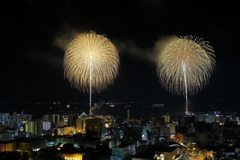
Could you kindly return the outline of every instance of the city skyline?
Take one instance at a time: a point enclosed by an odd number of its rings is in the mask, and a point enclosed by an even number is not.
[[[183,1],[154,1],[150,2],[138,1],[134,3],[128,2],[119,2],[116,4],[109,2],[100,3],[96,1],[85,2],[65,1],[57,2],[53,1],[38,3],[34,1],[27,1],[17,5],[17,2],[6,2],[6,7],[4,11],[2,25],[1,25],[3,48],[1,55],[1,69],[2,75],[0,79],[0,101],[72,101],[89,102],[89,94],[85,94],[72,87],[70,83],[64,78],[63,69],[63,63],[64,47],[76,33],[88,32],[92,30],[99,34],[105,34],[116,46],[119,52],[120,60],[120,67],[119,74],[114,83],[101,93],[93,94],[93,102],[106,101],[148,101],[162,103],[171,100],[178,99],[184,102],[184,97],[173,95],[164,89],[157,76],[154,50],[157,42],[164,40],[172,36],[177,36],[194,35],[209,41],[215,52],[216,58],[216,67],[214,72],[210,79],[210,83],[201,91],[195,95],[189,97],[189,101],[196,104],[203,101],[207,104],[211,103],[212,99],[231,98],[240,98],[239,89],[239,81],[240,79],[238,67],[239,56],[238,52],[239,20],[237,19],[238,11],[236,4],[207,3],[204,1],[197,2]]]

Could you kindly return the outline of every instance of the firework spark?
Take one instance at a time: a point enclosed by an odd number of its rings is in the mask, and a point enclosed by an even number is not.
[[[191,95],[195,94],[199,91],[208,83],[210,76],[214,70],[215,62],[215,56],[214,51],[207,41],[203,41],[203,39],[193,36],[186,36],[184,37],[177,38],[168,43],[164,49],[159,55],[157,61],[157,74],[165,88],[167,90],[178,95],[186,95],[187,93]]]
[[[118,74],[119,64],[119,58],[118,53],[116,48],[109,39],[102,35],[99,35],[94,32],[84,33],[80,34],[69,44],[66,52],[64,58],[64,74],[67,79],[71,82],[73,86],[83,92],[100,92],[107,88],[108,85],[113,83]]]

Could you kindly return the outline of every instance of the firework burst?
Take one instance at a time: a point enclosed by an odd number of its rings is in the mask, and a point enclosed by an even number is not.
[[[164,49],[159,55],[157,61],[157,73],[160,80],[163,85],[164,85],[165,89],[169,91],[178,95],[186,95],[187,93],[191,95],[195,94],[199,91],[208,83],[210,76],[214,70],[215,62],[215,56],[214,51],[207,41],[203,41],[203,39],[193,36],[186,36],[177,38],[168,43]]]
[[[118,74],[119,64],[119,58],[118,53],[116,48],[109,39],[102,35],[99,35],[94,32],[84,33],[80,34],[69,44],[66,52],[64,58],[64,72],[65,78],[67,78],[73,86],[83,92],[100,92],[107,88],[108,85],[113,83]]]

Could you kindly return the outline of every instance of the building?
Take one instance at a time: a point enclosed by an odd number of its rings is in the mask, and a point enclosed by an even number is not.
[[[195,125],[195,121],[194,116],[188,115],[183,116],[179,117],[178,123],[179,122],[178,126],[181,127],[185,126],[190,127],[196,126]]]
[[[174,157],[177,157],[179,153],[179,148],[177,147],[170,147],[166,144],[160,144],[162,145],[156,144],[155,145],[142,147],[142,152],[141,152],[135,156],[132,157],[132,160],[148,160],[152,159],[163,160],[168,160],[177,159]]]
[[[163,130],[159,127],[155,128],[152,128],[151,131],[151,135],[154,137],[158,137],[163,136],[162,131]]]
[[[57,126],[60,127],[64,127],[64,121],[58,121],[58,122]]]
[[[52,129],[51,128],[51,122],[49,121],[43,121],[42,124],[44,132],[45,131]]]
[[[110,156],[110,160],[123,160],[125,157],[126,156],[134,155],[136,153],[135,144],[122,144],[124,145],[120,145],[116,147],[111,148],[112,152],[112,155]]]
[[[52,126],[54,127],[58,127],[58,122],[60,118],[60,115],[58,114],[53,114],[51,118]]]
[[[69,126],[71,127],[64,127],[64,135],[71,135],[75,134],[75,127],[73,126]]]
[[[124,134],[124,136],[127,136],[133,138],[131,139],[135,139],[141,141],[142,139],[142,127],[135,127],[131,128],[127,128],[123,130]]]
[[[170,115],[162,115],[162,116],[164,119],[165,123],[169,123],[170,121]]]
[[[51,121],[51,115],[49,114],[44,114],[42,120],[45,121]]]
[[[76,147],[79,148],[82,144],[83,142],[82,141],[83,137],[75,136],[64,136],[61,142],[61,143],[65,144],[63,143],[68,143],[72,144]]]
[[[92,135],[96,137],[101,137],[103,133],[104,128],[104,124],[103,119],[87,119],[86,122],[86,134],[88,135]]]
[[[41,123],[40,122],[30,121],[26,124],[25,125],[25,129],[26,133],[28,133],[33,134],[37,136],[41,136],[42,134],[42,129],[43,127]]]
[[[26,121],[31,121],[32,119],[32,115],[30,114],[16,114],[14,115],[8,115],[8,121],[16,122],[19,121],[19,122]]]
[[[132,160],[154,160],[152,159],[157,160],[165,160],[164,157],[164,155],[160,153],[161,154],[155,153],[149,153],[147,154],[143,153],[138,155],[133,157]]]
[[[41,148],[45,147],[47,142],[47,140],[46,139],[36,138],[21,138],[17,140],[17,148],[16,146],[17,151],[24,152],[28,150],[38,151]]]
[[[186,145],[195,145],[197,142],[197,138],[195,134],[182,134],[183,136],[183,142],[182,143]],[[202,135],[201,139],[204,139],[204,136]]]
[[[20,137],[26,137],[26,131],[24,129],[20,128],[20,129],[17,136]]]
[[[32,120],[32,115],[30,114],[16,114],[16,113],[13,115],[4,115],[4,119],[6,120],[7,118],[7,121],[5,121],[5,124],[11,128],[18,129],[19,127],[27,122]]]
[[[12,133],[10,132],[0,132],[0,141],[8,141],[12,140]]]
[[[37,136],[42,136],[42,128],[43,128],[41,123],[39,122],[38,121],[35,125],[35,129],[34,134]]]
[[[71,126],[69,127],[55,128],[54,131],[54,136],[65,135],[71,135],[75,134],[75,127],[73,126]]]
[[[4,124],[8,121],[9,113],[0,113],[0,121],[4,122],[2,123]]]
[[[198,142],[199,142],[201,146],[207,146],[208,138],[208,133],[206,132],[195,132],[196,134],[196,138]]]
[[[69,126],[74,126],[75,128],[76,133],[83,133],[83,118],[72,118],[74,119],[70,119],[70,123],[71,125]]]
[[[215,122],[219,122],[220,120],[220,118],[218,114],[195,114],[195,120],[196,122],[200,122],[205,121],[207,123]]]
[[[236,145],[240,138],[240,136],[239,132],[234,132],[224,131],[226,132],[222,132],[222,136],[221,140],[222,138],[222,143],[227,146],[231,147]]]
[[[163,136],[166,137],[170,138],[171,136],[170,127],[164,127],[163,130]]]
[[[79,119],[76,119],[76,127],[75,125],[76,129],[77,134],[78,133],[82,133],[83,131],[83,122],[81,118],[77,118]]]
[[[0,142],[0,152],[11,152],[16,151],[16,142],[12,141],[10,141],[2,142],[4,141]]]
[[[83,155],[85,154],[81,153],[72,153],[74,154],[68,153],[62,153],[61,158],[65,159],[66,160],[82,160],[83,159]]]
[[[176,128],[178,125],[178,123],[166,123],[165,126],[170,128],[170,132],[171,134],[175,134],[176,132]]]

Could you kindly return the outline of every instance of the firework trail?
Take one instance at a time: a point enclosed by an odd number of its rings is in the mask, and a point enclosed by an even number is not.
[[[64,56],[64,75],[70,82],[73,86],[83,92],[90,92],[90,106],[91,104],[91,93],[98,92],[98,93],[106,89],[109,84],[114,84],[114,79],[118,76],[119,63],[119,59],[118,52],[116,48],[109,39],[102,35],[99,35],[94,32],[84,33],[78,35],[73,41],[68,44],[67,50]]]
[[[186,112],[188,115],[188,96],[187,81],[186,68],[186,64],[183,60],[182,62],[182,66],[184,78],[185,93],[186,103]]]
[[[169,91],[178,95],[185,95],[187,98],[187,94],[191,95],[195,94],[199,91],[208,83],[210,76],[214,70],[215,62],[215,56],[214,51],[207,41],[203,41],[203,39],[193,36],[186,36],[184,37],[177,38],[168,43],[164,49],[159,55],[157,61],[157,73],[160,80],[165,89]]]

